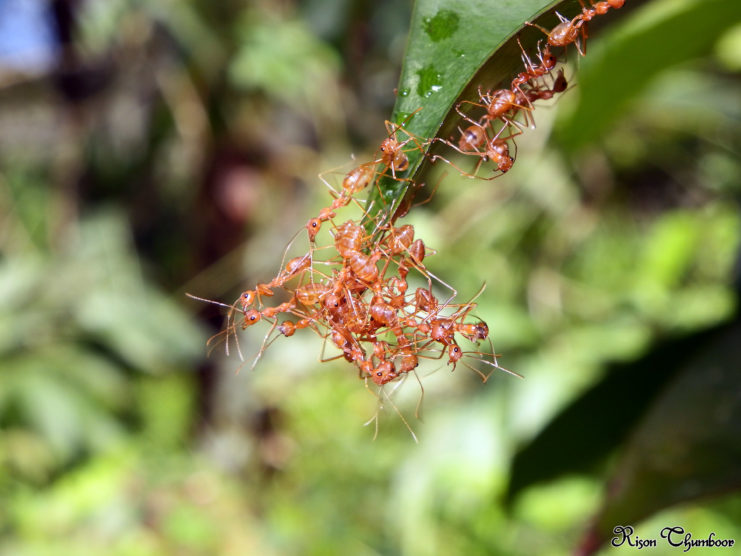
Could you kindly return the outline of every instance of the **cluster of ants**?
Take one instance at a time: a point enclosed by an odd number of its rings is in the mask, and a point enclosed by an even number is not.
[[[457,144],[448,139],[421,139],[399,125],[386,121],[387,135],[373,159],[354,168],[344,176],[339,192],[320,176],[332,193],[333,201],[305,225],[311,248],[307,254],[291,259],[273,279],[244,292],[232,305],[196,298],[230,308],[226,328],[220,335],[226,335],[227,351],[231,334],[265,320],[271,324],[253,366],[271,342],[281,336],[292,337],[298,329],[310,328],[342,352],[334,358],[343,358],[357,367],[360,377],[381,386],[415,371],[422,357],[444,360],[454,368],[462,362],[486,380],[490,376],[462,359],[466,355],[492,368],[510,372],[499,365],[493,349],[481,349],[481,342],[488,342],[489,328],[484,321],[470,317],[476,306],[475,299],[461,304],[452,303],[458,292],[427,270],[424,261],[430,251],[410,225],[393,226],[394,219],[405,214],[403,210],[381,212],[374,220],[367,215],[363,221],[336,222],[337,212],[351,203],[357,193],[378,185],[381,177],[411,183],[404,175],[410,165],[408,154],[416,149],[425,156],[433,141],[442,142],[462,154],[479,158],[471,174],[437,153],[430,160],[443,160],[466,176],[477,177],[482,164],[491,162],[494,172],[490,180],[510,170],[514,162],[509,143],[527,127],[533,127],[533,102],[550,98],[568,88],[562,68],[553,76],[558,60],[550,49],[575,44],[579,53],[584,54],[588,22],[596,16],[621,7],[625,0],[606,0],[586,6],[571,20],[557,14],[561,22],[551,30],[527,22],[547,34],[545,48],[539,45],[535,64],[520,45],[524,67],[507,89],[478,90],[480,102],[462,101],[454,107],[464,123]],[[331,256],[318,259],[317,237],[324,223],[331,225]],[[433,293],[433,280],[449,289],[451,294],[443,301]],[[408,279],[411,272],[418,272],[426,286],[411,288]],[[274,296],[279,289],[285,301],[266,307],[263,299]],[[484,109],[485,113],[475,120],[464,109]],[[461,339],[475,345],[467,351],[461,348]]]
[[[492,161],[494,168],[493,176],[484,179],[491,180],[513,168],[514,160],[510,153],[509,143],[527,127],[534,128],[535,124],[532,115],[534,101],[552,99],[555,94],[564,92],[568,86],[563,70],[559,70],[555,77],[548,79],[558,62],[558,58],[551,53],[551,47],[566,47],[573,43],[581,56],[586,55],[587,23],[597,16],[622,7],[625,0],[608,0],[595,3],[588,7],[580,0],[582,11],[571,20],[555,12],[561,22],[551,30],[529,22],[525,24],[539,29],[547,35],[546,46],[537,52],[538,65],[533,63],[518,39],[525,71],[521,72],[512,80],[510,88],[484,91],[479,87],[478,91],[480,102],[463,100],[454,107],[462,120],[470,124],[464,129],[459,128],[460,135],[457,145],[448,140],[436,139],[462,154],[480,158],[473,173],[466,172],[441,155],[434,155],[431,161],[442,160],[454,167],[463,175],[476,178],[482,163]],[[478,120],[473,120],[462,110],[463,104],[485,109],[485,112]],[[516,119],[519,114],[523,115],[524,123]]]
[[[397,141],[392,123],[386,122],[390,136],[381,144],[379,158],[358,166],[345,176],[339,193],[335,191],[333,202],[305,225],[311,247],[310,252],[288,261],[273,279],[243,292],[233,305],[215,303],[229,308],[227,328],[218,337],[225,334],[227,342],[238,326],[244,329],[265,320],[271,324],[255,362],[278,335],[290,337],[299,329],[310,328],[341,351],[341,356],[358,368],[360,376],[382,386],[416,369],[421,358],[445,358],[454,368],[460,361],[485,379],[489,376],[462,360],[465,355],[470,355],[493,367],[501,369],[493,352],[472,351],[464,352],[456,335],[474,343],[487,340],[489,331],[485,321],[467,318],[476,306],[473,300],[463,304],[452,304],[456,291],[426,269],[424,261],[429,251],[422,239],[416,239],[413,225],[397,226],[389,222],[372,226],[370,232],[360,221],[348,220],[338,225],[334,222],[337,210],[351,203],[355,194],[367,188],[388,172],[393,176],[408,169],[409,159],[404,149],[412,139],[421,150],[427,145],[411,135],[406,141]],[[332,256],[321,261],[318,257],[317,237],[325,221],[332,225]],[[408,278],[411,271],[418,271],[426,280],[426,287],[418,287],[411,292]],[[433,279],[444,285],[453,292],[444,302],[433,293]],[[278,289],[287,301],[266,307],[263,299],[275,296]]]

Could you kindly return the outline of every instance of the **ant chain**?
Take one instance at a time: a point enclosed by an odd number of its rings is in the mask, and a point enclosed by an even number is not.
[[[511,170],[517,156],[515,138],[536,125],[533,115],[537,102],[551,99],[569,88],[567,80],[553,50],[574,44],[580,55],[586,54],[587,24],[596,17],[623,6],[624,0],[581,2],[581,12],[569,20],[556,12],[559,22],[552,30],[527,21],[545,34],[534,55],[528,54],[518,39],[524,69],[513,77],[509,87],[492,90],[478,89],[478,99],[459,101],[454,108],[459,117],[459,137],[426,139],[413,134],[404,127],[419,109],[399,124],[384,122],[386,136],[371,160],[359,164],[345,173],[339,184],[331,185],[330,177],[339,167],[318,175],[329,191],[332,201],[291,238],[283,253],[280,270],[273,278],[244,291],[232,304],[187,294],[192,299],[217,306],[225,311],[225,327],[206,342],[211,351],[223,341],[228,356],[233,342],[240,359],[244,360],[237,333],[264,320],[269,326],[250,365],[253,369],[269,347],[282,337],[290,338],[303,329],[310,329],[322,339],[321,361],[343,359],[356,367],[367,388],[377,386],[378,409],[368,424],[374,421],[377,435],[379,411],[387,401],[417,441],[416,435],[391,396],[410,373],[416,377],[422,393],[414,414],[419,417],[424,391],[417,370],[422,360],[443,360],[452,371],[461,365],[475,372],[484,383],[496,369],[514,376],[521,376],[501,366],[490,339],[488,324],[473,315],[481,290],[467,303],[454,303],[458,292],[426,267],[427,257],[435,253],[417,236],[412,225],[394,226],[395,217],[405,214],[413,204],[410,198],[397,207],[384,207],[374,218],[369,216],[372,207],[357,201],[356,194],[379,187],[381,178],[408,184],[412,193],[423,186],[405,175],[410,165],[409,154],[415,151],[430,157],[430,162],[442,161],[468,178],[492,180]],[[473,170],[466,170],[443,154],[427,155],[428,148],[435,142],[448,146],[457,155],[476,158]],[[362,210],[363,220],[340,220],[338,214],[352,202]],[[286,262],[289,250],[306,233],[309,251]],[[410,288],[409,278],[417,274],[427,287]],[[440,286],[449,293],[439,299],[434,291]],[[338,354],[324,356],[326,346],[331,346]],[[362,222],[368,220],[375,226],[371,231]],[[328,235],[332,240],[322,246],[321,240]],[[326,224],[329,233],[319,234]],[[281,303],[267,304],[273,297]]]

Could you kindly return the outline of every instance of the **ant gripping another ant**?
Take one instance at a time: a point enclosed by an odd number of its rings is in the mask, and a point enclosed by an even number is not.
[[[386,120],[384,124],[388,135],[381,143],[372,160],[361,164],[348,172],[342,180],[341,189],[339,193],[332,187],[324,177],[328,172],[324,172],[319,175],[320,180],[330,189],[334,198],[333,202],[327,207],[321,209],[319,215],[309,220],[305,226],[311,243],[315,241],[323,223],[331,220],[336,217],[336,210],[349,204],[356,194],[361,192],[373,184],[377,184],[378,179],[383,176],[389,177],[396,181],[404,181],[414,184],[411,179],[398,176],[397,173],[402,173],[408,170],[410,162],[408,153],[416,151],[424,154],[429,141],[421,139],[403,127],[422,109],[418,109],[406,116],[399,125]],[[398,133],[406,135],[405,139],[399,139]],[[383,199],[382,193],[379,198]]]
[[[467,177],[478,177],[484,163],[494,164],[493,179],[511,170],[516,159],[516,137],[534,125],[534,104],[567,90],[568,83],[551,49],[575,44],[580,54],[586,53],[587,24],[599,15],[622,7],[625,0],[609,0],[582,4],[581,12],[570,20],[557,13],[560,23],[550,30],[531,23],[546,34],[545,42],[532,59],[519,42],[524,69],[512,78],[508,88],[486,90],[479,87],[477,101],[463,100],[454,106],[461,122],[458,139],[423,139],[404,128],[416,111],[399,124],[385,121],[386,135],[372,159],[349,170],[343,177],[339,188],[334,189],[320,173],[320,179],[331,189],[333,200],[306,223],[310,248],[307,254],[289,260],[272,279],[244,291],[232,305],[191,296],[227,309],[226,328],[209,341],[225,339],[228,351],[232,335],[236,338],[238,326],[244,329],[265,320],[271,325],[256,359],[277,336],[293,337],[297,331],[308,327],[340,349],[343,357],[357,367],[361,377],[381,387],[415,372],[422,358],[442,357],[454,368],[470,357],[500,369],[494,351],[464,350],[460,343],[488,341],[488,326],[482,321],[466,320],[475,304],[451,305],[456,292],[426,269],[425,260],[430,251],[409,225],[399,227],[379,223],[372,233],[356,222],[334,223],[339,211],[351,203],[359,193],[379,184],[381,177],[418,186],[406,175],[411,165],[411,152],[424,154],[433,141],[441,142],[460,154],[478,158],[473,172],[468,172],[438,153],[430,158],[434,162],[441,159]],[[327,260],[315,261],[317,235],[325,222],[333,228],[333,254]],[[452,290],[451,298],[440,302],[432,292],[433,279]],[[427,288],[409,289],[408,275],[415,270],[428,281]],[[264,300],[282,294],[282,302],[265,307]],[[452,307],[453,315],[445,315]],[[319,271],[318,264],[327,265]]]
[[[409,225],[394,227],[394,218],[409,208],[401,203],[393,214],[379,216],[374,231],[355,221],[336,222],[339,211],[354,201],[368,218],[371,209],[355,199],[358,194],[376,186],[381,193],[381,179],[410,184],[410,191],[420,187],[408,175],[415,153],[445,162],[467,177],[477,178],[485,162],[493,165],[493,175],[480,179],[494,179],[513,168],[517,151],[516,137],[535,126],[533,114],[536,102],[549,99],[568,89],[567,81],[552,50],[574,43],[580,55],[586,54],[587,24],[598,16],[623,6],[624,0],[581,2],[581,12],[570,20],[557,13],[559,22],[552,30],[527,22],[545,33],[546,39],[538,43],[536,55],[531,58],[519,42],[524,69],[513,77],[507,88],[478,89],[478,99],[459,101],[454,108],[459,117],[458,138],[423,139],[403,127],[419,109],[397,124],[385,120],[386,136],[371,159],[347,171],[336,190],[325,178],[326,172],[318,176],[331,191],[332,201],[305,224],[310,251],[287,262],[273,278],[244,291],[232,304],[192,297],[227,309],[225,330],[209,339],[209,345],[225,339],[227,353],[233,336],[242,359],[236,332],[264,321],[270,325],[252,366],[278,337],[292,338],[301,329],[311,329],[341,353],[337,356],[353,364],[366,384],[378,386],[379,401],[391,401],[391,394],[411,373],[417,378],[422,359],[440,359],[453,369],[464,364],[486,381],[491,374],[480,371],[478,364],[515,374],[500,366],[489,337],[489,327],[484,321],[470,317],[476,303],[453,304],[457,291],[430,272],[424,264],[431,251]],[[427,155],[427,150],[433,142],[441,142],[463,156],[474,156],[477,160],[472,173],[464,170],[441,154]],[[317,246],[318,235],[324,223],[329,223],[332,240],[328,246]],[[453,292],[448,299],[440,300],[433,292],[433,280]],[[409,287],[415,270],[427,283],[427,288]],[[314,257],[319,249],[331,249],[329,257]],[[266,307],[267,299],[280,301]],[[399,410],[394,406],[404,423],[409,425]],[[380,207],[390,213],[394,207]]]
[[[493,180],[511,169],[514,163],[514,157],[510,155],[508,141],[522,133],[521,131],[502,138],[501,134],[508,128],[504,126],[490,140],[484,128],[477,129],[475,124],[461,132],[461,139],[458,146],[447,140],[438,138],[438,140],[462,154],[478,156],[479,160],[472,174],[465,171],[443,156],[438,154],[432,156],[432,162],[442,160],[457,170],[466,177]],[[495,165],[495,174],[487,178],[482,178],[477,175],[483,162],[493,161]],[[461,143],[467,150],[461,148]]]
[[[586,55],[587,23],[598,15],[604,15],[611,9],[619,9],[623,7],[625,0],[611,0],[592,2],[590,8],[586,7],[583,0],[579,0],[582,12],[572,19],[568,19],[559,13],[555,12],[560,21],[551,31],[540,25],[525,21],[525,24],[539,29],[546,34],[548,45],[556,47],[566,47],[573,43],[581,56]]]
[[[517,42],[522,52],[524,71],[518,73],[512,81],[509,89],[483,90],[479,85],[478,90],[479,102],[462,100],[455,105],[455,110],[467,126],[457,128],[460,134],[456,145],[453,139],[436,138],[433,140],[446,145],[462,155],[476,156],[478,161],[472,173],[464,170],[441,154],[436,154],[431,157],[432,162],[442,160],[457,170],[465,177],[492,180],[509,171],[514,166],[517,145],[514,139],[528,127],[535,128],[535,123],[532,113],[534,109],[534,101],[552,99],[555,94],[566,91],[568,84],[561,69],[552,81],[552,86],[548,86],[545,80],[557,66],[557,60],[550,50],[550,43],[543,48],[538,43],[537,64],[532,60],[523,47],[518,37]],[[494,174],[488,178],[479,176],[480,167],[487,162],[493,162]],[[481,109],[485,112],[475,120],[463,111],[463,105]],[[516,119],[523,113],[524,124]],[[499,122],[499,127],[495,129],[495,122]],[[510,141],[514,148],[510,149]]]
[[[546,36],[545,46],[537,45],[536,62],[527,54],[518,37],[517,42],[521,50],[524,69],[513,78],[509,88],[485,90],[478,86],[478,101],[462,100],[455,105],[455,110],[464,124],[458,127],[459,135],[458,140],[441,138],[433,140],[444,144],[461,154],[478,157],[478,161],[472,173],[462,169],[443,155],[437,153],[431,157],[432,162],[442,160],[467,177],[489,180],[495,179],[510,170],[515,162],[516,144],[514,140],[528,127],[535,128],[533,114],[535,101],[550,99],[568,89],[568,83],[561,68],[548,86],[546,78],[557,68],[558,60],[551,50],[574,44],[581,56],[586,55],[587,24],[597,16],[606,14],[609,10],[622,8],[626,0],[611,0],[591,1],[587,7],[584,0],[580,0],[581,12],[570,20],[556,11],[559,22],[552,30],[528,21],[524,24],[541,30]],[[478,173],[482,165],[488,162],[494,163],[494,175],[482,178]],[[481,109],[484,114],[472,118],[463,108],[470,111]],[[521,114],[524,122],[517,121]]]

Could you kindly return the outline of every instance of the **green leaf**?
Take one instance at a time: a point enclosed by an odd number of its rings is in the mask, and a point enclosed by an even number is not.
[[[604,462],[609,454],[624,441],[661,391],[678,373],[683,362],[718,336],[727,326],[717,327],[662,342],[638,360],[626,363],[616,363],[609,367],[604,378],[580,396],[551,421],[536,437],[518,451],[512,463],[507,498],[510,503],[527,487],[565,475],[591,471]]]
[[[611,536],[613,527],[619,524],[631,524],[659,510],[684,501],[730,492],[741,488],[741,447],[738,441],[741,436],[741,376],[738,372],[738,363],[741,359],[741,345],[738,341],[741,330],[741,324],[737,322],[727,327],[703,352],[688,361],[681,372],[657,400],[633,434],[610,482],[603,508],[583,543],[584,554],[592,553]]]
[[[409,37],[395,104],[391,120],[419,138],[447,137],[455,131],[459,118],[453,107],[459,99],[476,99],[478,86],[488,89],[509,81],[522,70],[521,51],[515,39],[519,37],[525,49],[534,57],[537,43],[545,38],[542,31],[525,25],[525,21],[536,22],[550,29],[558,23],[555,10],[568,17],[580,12],[579,2],[572,0],[557,2],[542,0],[417,0],[411,20]],[[416,149],[407,153],[410,159],[410,168],[397,181],[388,176],[379,180],[380,184],[371,194],[376,212],[400,202],[411,180],[416,181],[423,170],[423,154]],[[399,132],[399,140],[407,139],[404,132]]]

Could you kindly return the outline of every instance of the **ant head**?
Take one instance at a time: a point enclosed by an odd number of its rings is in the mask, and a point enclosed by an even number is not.
[[[461,349],[456,343],[451,343],[448,348],[448,353],[449,359],[448,364],[452,364],[454,365],[461,359],[463,355],[463,351]]]
[[[314,241],[321,227],[321,220],[318,218],[311,218],[306,225],[306,229],[307,229],[310,241]]]
[[[541,49],[540,45],[542,41],[538,41],[537,48],[538,52],[538,56],[541,61],[541,67],[545,70],[550,71],[556,66],[557,62],[557,58],[551,53],[549,44],[546,44],[545,48]]]
[[[325,297],[324,302],[324,306],[331,312],[338,310],[341,304],[341,299],[338,295],[334,294],[330,294]]]
[[[254,303],[255,299],[256,292],[252,290],[248,290],[241,293],[240,300],[244,308],[248,307]]]
[[[399,376],[394,367],[393,363],[390,361],[383,361],[374,370],[371,377],[374,382],[380,386],[391,381]]]
[[[255,309],[251,309],[244,313],[244,317],[243,328],[246,328],[260,321],[262,317],[261,313]]]
[[[394,138],[390,137],[381,142],[380,149],[382,153],[387,154],[394,152],[398,149],[399,142]]]

